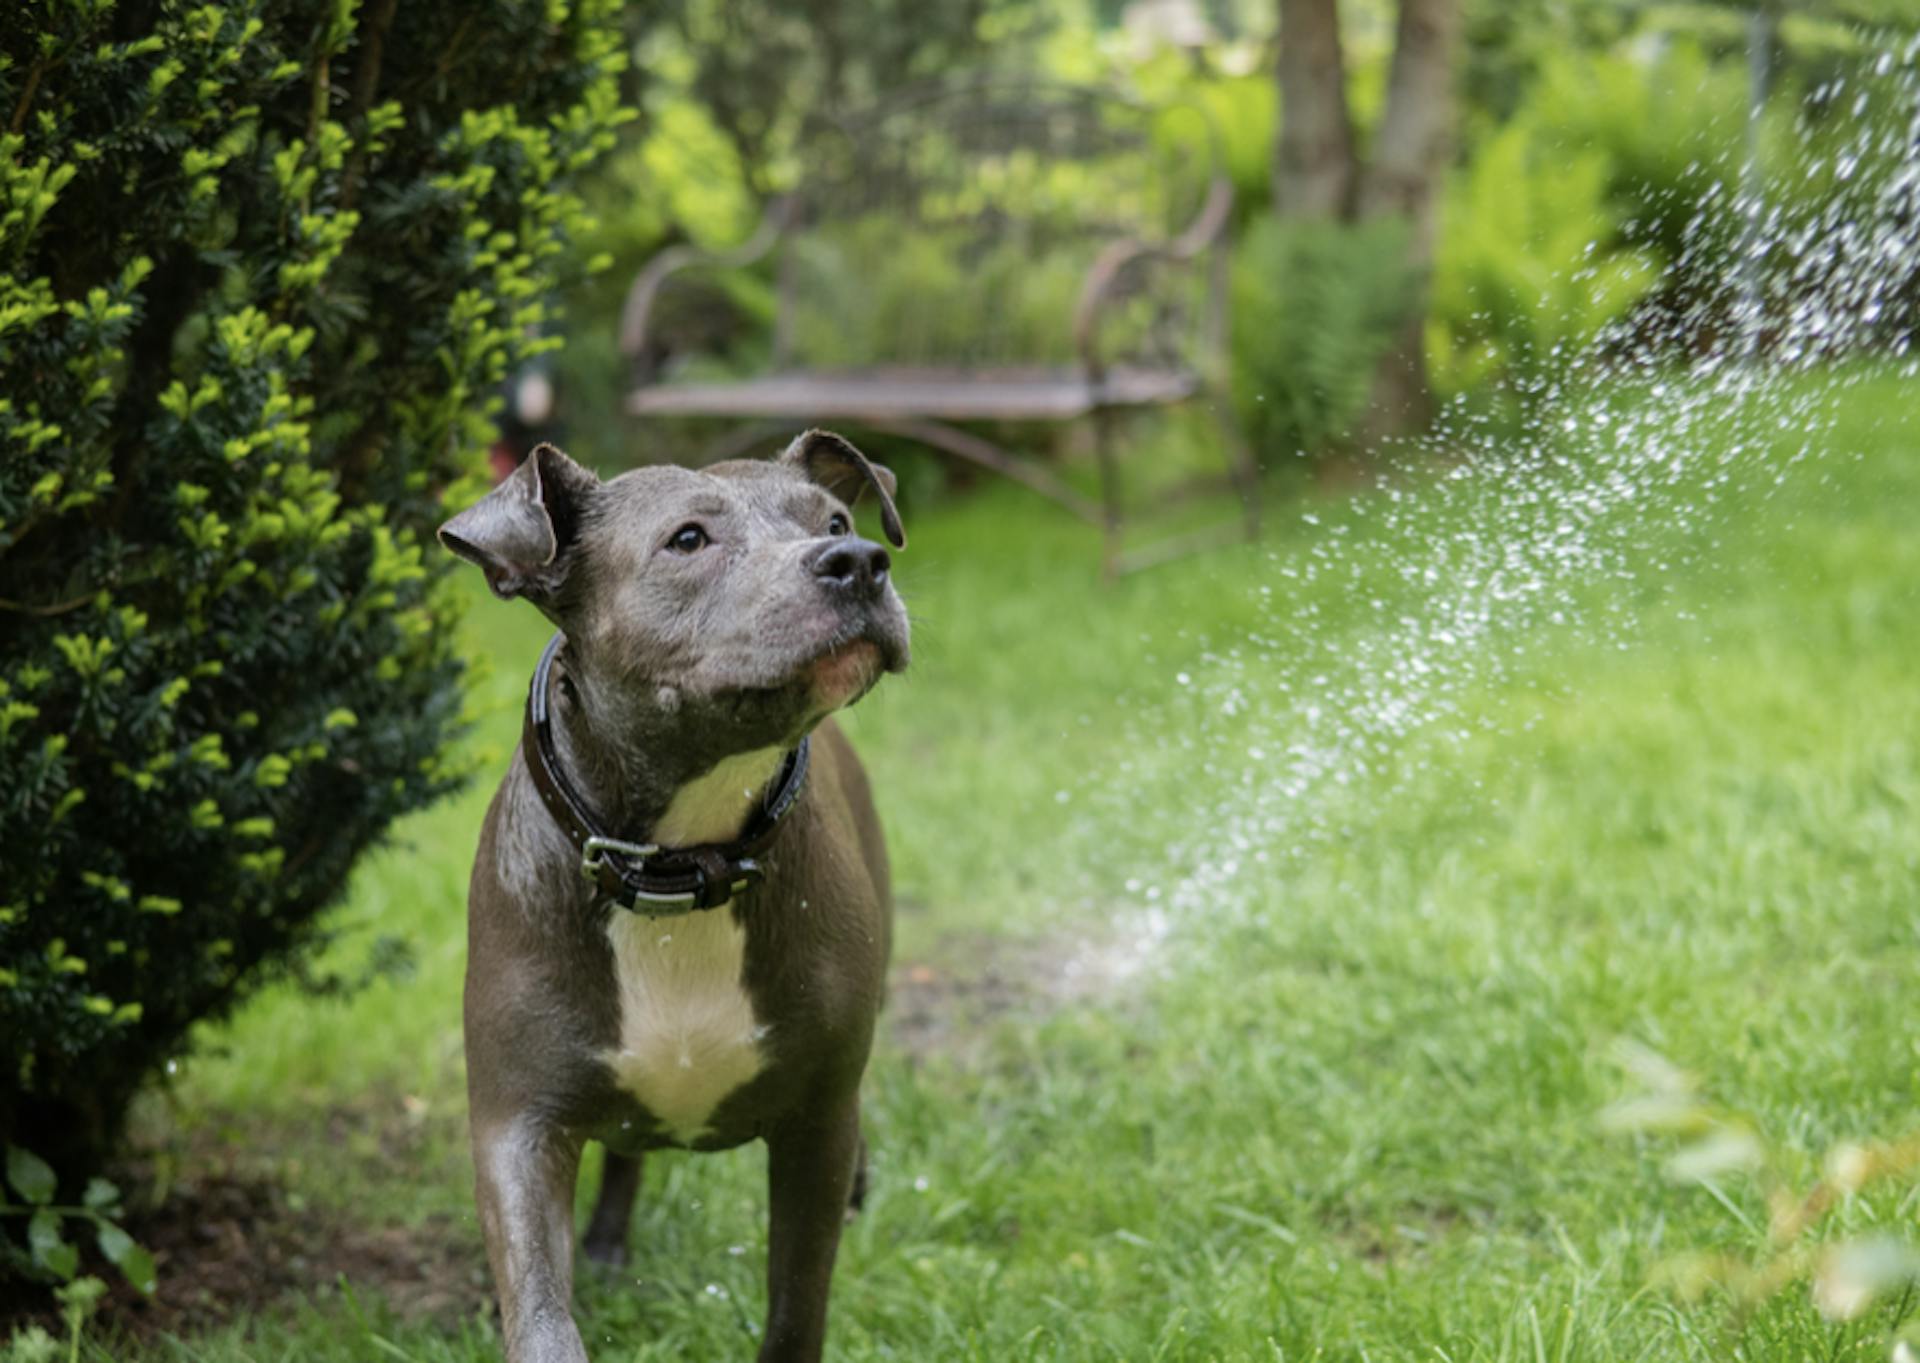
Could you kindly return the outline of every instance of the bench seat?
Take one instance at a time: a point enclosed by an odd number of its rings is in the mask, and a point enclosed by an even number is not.
[[[627,408],[635,416],[693,416],[814,420],[883,421],[919,418],[947,421],[1066,421],[1106,408],[1171,405],[1193,397],[1200,385],[1193,375],[1178,371],[1116,366],[1096,383],[1081,368],[962,369],[893,367],[846,371],[795,371],[733,381],[652,383],[630,393]]]
[[[758,227],[738,246],[713,251],[686,240],[665,246],[635,275],[620,314],[619,347],[634,368],[623,406],[640,423],[702,419],[721,429],[681,432],[700,443],[699,464],[744,455],[798,425],[831,424],[913,443],[1016,481],[1102,530],[1109,576],[1216,541],[1222,525],[1128,548],[1119,452],[1126,416],[1197,401],[1218,431],[1216,456],[1242,500],[1239,522],[1249,539],[1257,533],[1257,467],[1238,429],[1226,380],[1228,241],[1234,190],[1208,109],[1185,101],[1153,105],[1123,93],[1018,77],[962,75],[900,87],[880,106],[834,114],[806,132],[794,161],[805,173],[766,203]],[[1090,440],[1058,450],[1038,428],[1083,423]],[[1091,496],[1072,455],[1090,444],[1098,492]],[[747,373],[721,367],[748,355],[768,357]]]

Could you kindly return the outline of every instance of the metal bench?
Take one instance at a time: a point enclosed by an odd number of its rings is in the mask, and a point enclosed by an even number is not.
[[[678,245],[654,257],[633,281],[622,316],[620,343],[635,372],[627,410],[637,418],[724,418],[740,423],[708,453],[715,459],[745,450],[780,426],[831,421],[903,436],[1017,480],[1103,530],[1109,575],[1221,540],[1221,525],[1129,550],[1116,427],[1121,414],[1198,400],[1208,407],[1217,436],[1217,461],[1242,505],[1232,528],[1257,533],[1256,475],[1226,392],[1226,230],[1233,200],[1210,122],[1191,106],[1153,107],[1098,90],[992,81],[917,91],[822,127],[804,142],[805,184],[771,202],[758,231],[736,250],[715,253]],[[746,271],[772,257],[757,275],[764,340],[735,345],[725,366],[677,336],[675,324],[700,315],[699,281],[717,298],[714,271]],[[1007,448],[1006,428],[1088,420],[1100,492],[1085,496],[1051,464]]]

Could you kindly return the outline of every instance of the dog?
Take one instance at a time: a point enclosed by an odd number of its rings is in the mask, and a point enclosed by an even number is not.
[[[587,1356],[571,1313],[574,1187],[584,1141],[606,1146],[605,1174],[583,1243],[589,1258],[620,1264],[646,1150],[720,1151],[761,1139],[769,1148],[768,1312],[759,1360],[818,1360],[823,1346],[831,1272],[842,1225],[865,1193],[859,1090],[884,992],[892,913],[887,857],[866,773],[830,716],[909,663],[909,626],[885,546],[854,534],[850,504],[873,493],[887,540],[904,549],[893,476],[837,434],[802,433],[776,459],[730,461],[701,471],[653,466],[604,480],[546,444],[489,494],[440,528],[443,545],[480,568],[496,596],[529,600],[558,628],[531,687],[521,743],[485,817],[471,878],[464,1024],[477,1200],[510,1363],[583,1363]]]

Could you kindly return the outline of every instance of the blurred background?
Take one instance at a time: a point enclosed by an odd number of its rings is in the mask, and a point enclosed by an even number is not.
[[[581,243],[613,264],[565,300],[567,347],[553,362],[567,428],[581,447],[613,461],[694,454],[708,430],[626,417],[635,375],[752,376],[783,366],[1053,362],[1074,358],[1075,304],[1099,249],[1127,234],[1166,240],[1191,222],[1213,173],[1231,182],[1231,210],[1221,241],[1231,282],[1224,388],[1266,471],[1284,477],[1344,467],[1369,437],[1420,430],[1436,409],[1459,402],[1511,422],[1557,361],[1620,322],[1611,343],[1631,347],[1712,295],[1727,327],[1739,302],[1725,264],[1740,215],[1699,223],[1700,206],[1764,187],[1770,209],[1822,203],[1840,172],[1833,156],[1865,116],[1900,117],[1892,107],[1861,111],[1847,78],[1906,34],[1915,17],[1897,0],[1779,6],[1595,3],[1290,5],[1275,3],[942,6],[937,14],[867,5],[626,7],[622,21],[637,53],[625,93],[640,113],[587,191],[598,225]],[[684,243],[721,251],[750,242],[768,207],[798,194],[797,246],[660,303],[645,357],[619,353],[627,283],[664,248]],[[1048,124],[1073,89],[1101,91],[1149,106],[1129,128],[1111,114]],[[970,202],[927,202],[943,153],[971,171]],[[1069,460],[1085,431],[1022,431],[1023,448]],[[913,126],[856,142],[848,126],[904,107]],[[1137,432],[1166,446],[1140,460],[1149,470],[1204,433]],[[985,85],[992,98],[928,100],[930,87]],[[848,142],[877,154],[857,168],[835,163]],[[1137,143],[1089,146],[1093,127]]]

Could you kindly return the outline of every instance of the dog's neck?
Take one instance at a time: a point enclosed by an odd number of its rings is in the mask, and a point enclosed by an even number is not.
[[[636,701],[627,687],[597,684],[591,673],[562,673],[556,676],[551,697],[557,751],[568,775],[612,836],[640,839],[669,848],[728,842],[740,836],[781,770],[789,749],[776,746],[718,758],[683,752],[658,738],[668,727],[659,710]]]
[[[787,750],[773,747],[724,758],[708,772],[677,788],[648,837],[663,847],[681,847],[728,842],[740,837],[754,811],[766,802],[768,789],[784,766]]]

